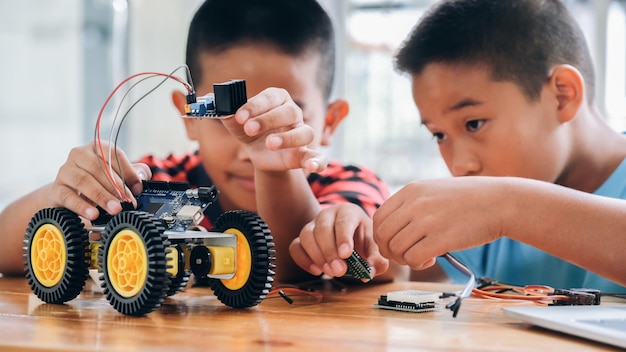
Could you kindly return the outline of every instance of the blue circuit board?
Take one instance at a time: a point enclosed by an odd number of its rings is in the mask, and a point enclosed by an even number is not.
[[[246,85],[245,80],[232,80],[222,83],[213,84],[214,92],[215,93],[196,98],[195,92],[187,96],[187,104],[184,105],[185,116],[194,117],[194,118],[217,117],[234,114],[247,100]]]
[[[163,221],[167,230],[171,231],[182,232],[186,231],[192,227],[199,225],[204,216],[204,210],[216,201],[219,193],[215,187],[201,187],[192,189],[188,183],[182,182],[143,181],[143,191],[140,195],[136,196],[137,204],[137,210],[143,211],[153,214],[154,217]]]

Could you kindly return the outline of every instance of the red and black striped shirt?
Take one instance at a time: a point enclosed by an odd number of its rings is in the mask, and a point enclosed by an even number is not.
[[[337,162],[330,162],[327,168],[319,173],[309,174],[308,179],[311,189],[322,207],[349,202],[358,205],[371,216],[375,211],[389,195],[388,187],[374,172],[362,167],[343,165]],[[178,155],[170,155],[164,159],[160,159],[152,155],[146,155],[138,161],[146,164],[151,168],[153,180],[187,182],[193,187],[212,186],[213,183],[203,166],[198,151]],[[218,204],[207,209],[205,214],[212,223],[222,212]]]

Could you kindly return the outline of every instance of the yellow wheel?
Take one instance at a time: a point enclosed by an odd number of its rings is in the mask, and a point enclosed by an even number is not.
[[[233,234],[237,237],[236,256],[236,273],[231,279],[210,279],[211,287],[219,300],[226,305],[235,308],[244,308],[251,307],[261,302],[269,292],[273,283],[275,253],[273,239],[265,222],[257,215],[250,212],[239,210],[224,213],[218,218],[212,231]]]
[[[36,279],[43,285],[47,287],[51,287],[59,284],[63,276],[67,261],[65,241],[64,236],[60,229],[55,225],[47,223],[38,228],[33,236],[29,258],[32,265],[32,272]]]
[[[29,224],[25,237],[26,267],[26,276],[33,291],[43,301],[49,303],[63,303],[73,299],[82,291],[88,275],[89,259],[89,243],[88,234],[78,216],[74,213],[64,208],[45,208],[36,213]]]
[[[229,234],[233,234],[237,236],[236,257],[236,265],[237,269],[233,278],[229,279],[222,279],[221,281],[225,287],[232,291],[241,289],[249,279],[252,266],[252,253],[247,239],[241,231],[235,228],[230,228],[222,232]]]
[[[169,243],[164,233],[164,228],[159,221],[153,218],[150,213],[135,211],[125,211],[113,217],[107,225],[102,235],[103,246],[100,246],[99,261],[103,274],[103,279],[105,283],[104,292],[111,305],[119,312],[128,315],[138,316],[146,314],[158,308],[166,296],[169,285],[169,275],[166,270],[166,249]]]
[[[132,230],[125,229],[119,232],[111,241],[107,258],[108,275],[113,288],[117,293],[126,298],[133,297],[139,293],[144,286],[146,281],[147,265],[148,267],[146,250],[141,236]]]

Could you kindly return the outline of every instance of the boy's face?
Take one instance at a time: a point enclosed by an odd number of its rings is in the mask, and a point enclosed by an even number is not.
[[[202,77],[201,84],[195,87],[198,97],[213,91],[213,84],[235,79],[246,79],[247,97],[252,97],[268,87],[277,87],[286,89],[303,111],[304,122],[312,127],[315,133],[315,141],[309,146],[316,148],[320,145],[325,118],[325,103],[322,91],[318,84],[318,73],[319,55],[311,55],[301,58],[290,56],[265,45],[239,45],[220,53],[201,54]],[[253,165],[247,155],[241,142],[231,136],[219,120],[197,120],[187,121],[188,136],[198,141],[200,153],[204,166],[220,192],[220,203],[225,211],[237,209],[256,211]],[[191,128],[195,137],[188,132]]]
[[[531,103],[516,84],[509,82],[495,82],[485,67],[431,63],[419,74],[413,76],[413,96],[423,123],[433,135],[439,146],[440,152],[453,176],[483,175],[488,176],[516,176],[554,182],[564,170],[567,159],[566,150],[568,150],[566,130],[557,118],[558,101],[547,89],[543,89],[540,98]]]

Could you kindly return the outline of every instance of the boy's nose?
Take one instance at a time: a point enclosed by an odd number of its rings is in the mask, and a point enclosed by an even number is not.
[[[240,143],[240,144],[237,150],[237,157],[239,160],[246,161],[250,160],[249,156],[247,152],[243,143]]]
[[[470,151],[462,148],[456,148],[453,155],[450,170],[453,176],[470,176],[479,174],[481,166],[479,161],[477,157]]]

